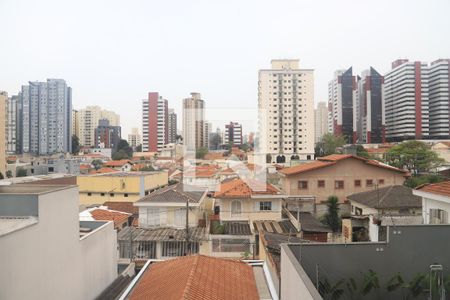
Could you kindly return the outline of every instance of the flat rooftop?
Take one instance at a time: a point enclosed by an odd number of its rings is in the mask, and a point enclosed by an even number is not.
[[[18,184],[16,185],[0,186],[0,196],[3,194],[15,195],[32,194],[34,195],[39,194],[44,194],[61,190],[69,189],[78,186],[74,185],[36,185]]]

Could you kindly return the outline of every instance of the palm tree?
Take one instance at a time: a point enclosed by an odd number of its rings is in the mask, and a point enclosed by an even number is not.
[[[340,287],[344,284],[344,280],[340,280],[333,285],[331,285],[327,278],[324,278],[323,280],[319,282],[319,288],[318,290],[323,299],[337,300],[338,299],[344,294],[344,289]]]

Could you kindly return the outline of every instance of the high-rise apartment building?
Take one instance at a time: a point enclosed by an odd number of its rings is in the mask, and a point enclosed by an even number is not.
[[[393,61],[391,70],[384,75],[384,101],[386,136],[386,141],[399,141],[407,139],[427,139],[429,136],[429,91],[428,87],[429,75],[429,69],[426,63],[418,61],[414,62],[410,62],[405,59]]]
[[[17,152],[17,127],[18,113],[17,109],[18,105],[18,96],[12,96],[7,99],[6,108],[6,152],[9,154],[13,154]]]
[[[357,89],[356,78],[352,73],[352,66],[348,70],[339,70],[335,72],[333,80],[329,82],[328,88],[329,100],[328,98],[329,114],[328,121],[329,127],[329,131],[337,135],[343,135],[348,143],[355,143],[357,134],[356,127],[356,93]]]
[[[270,154],[270,162],[277,163],[288,163],[292,160],[305,160],[314,159],[314,84],[313,69],[299,69],[299,60],[295,59],[271,60],[272,69],[259,70],[258,93],[259,123],[259,150],[269,158]]]
[[[132,128],[131,130],[131,134],[128,134],[128,142],[131,147],[135,150],[137,146],[138,146],[142,144],[141,140],[141,136],[139,133],[139,129],[137,128]]]
[[[205,120],[205,101],[201,99],[200,93],[192,92],[190,98],[183,99],[183,142],[187,150],[194,150],[203,147],[208,147],[208,130]]]
[[[19,153],[31,153],[37,155],[45,155],[55,153],[71,152],[72,110],[71,88],[67,86],[65,80],[59,79],[47,79],[47,82],[29,82],[29,85],[22,86],[22,90],[19,96],[18,112],[20,120],[17,139],[20,146]]]
[[[110,126],[120,126],[120,116],[112,111],[105,110],[98,106],[87,106],[86,108],[78,110],[75,114],[76,120],[76,135],[78,136],[80,144],[87,147],[92,147],[96,145],[95,132],[96,129],[99,124],[99,120],[104,119],[109,121]]]
[[[168,143],[168,101],[161,96],[160,96],[158,92],[149,92],[147,99],[142,100],[143,123],[142,136],[142,150],[145,152],[156,152],[161,150],[164,145]]]
[[[450,59],[440,59],[431,63],[429,69],[429,134],[432,139],[450,139]]]
[[[240,124],[237,122],[229,122],[231,123],[225,125],[225,131],[223,144],[230,144],[233,146],[238,146],[243,144],[242,128],[242,124]]]
[[[326,102],[319,102],[316,109],[315,110],[315,143],[318,143],[321,139],[324,134],[328,132],[328,107]]]
[[[5,149],[6,143],[6,132],[5,127],[6,121],[5,119],[7,114],[6,113],[6,109],[8,98],[8,96],[6,92],[2,91],[0,91],[0,172],[3,177],[6,178],[6,147]]]
[[[72,135],[74,135],[78,137],[79,139],[78,133],[79,135],[78,112],[78,111],[74,109],[72,111]]]
[[[168,120],[168,142],[171,143],[176,143],[177,129],[177,115],[174,110],[175,109],[169,109]]]
[[[109,120],[107,119],[100,119],[97,127],[95,130],[95,148],[112,148],[114,153],[117,149],[118,145],[121,138],[121,126],[116,126],[110,125]]]
[[[385,124],[383,114],[383,97],[384,77],[377,72],[374,68],[370,67],[370,69],[362,72],[361,77],[358,78],[358,89],[356,106],[357,134],[357,141],[360,143],[385,143]]]

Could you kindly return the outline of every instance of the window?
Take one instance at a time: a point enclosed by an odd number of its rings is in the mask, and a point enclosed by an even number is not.
[[[378,182],[378,184],[383,185],[384,183],[384,179],[379,179]]]
[[[335,180],[335,189],[343,189],[344,187],[344,181],[340,180]]]
[[[318,188],[324,188],[325,186],[325,181],[323,180],[318,180]]]
[[[237,200],[233,200],[231,204],[231,216],[240,216],[241,212],[241,202]]]
[[[101,193],[102,198],[104,195],[105,197],[105,193]]]
[[[128,197],[128,193],[126,193],[125,192],[124,197]]]
[[[354,182],[354,186],[357,187],[361,187],[361,180],[355,180]]]
[[[429,224],[443,224],[448,223],[448,212],[444,210],[438,209],[430,209],[429,212]]]
[[[262,201],[258,204],[260,204],[260,211],[271,211],[272,209],[272,202],[268,201]]]
[[[88,196],[92,196],[92,193],[87,193]]]
[[[114,197],[114,193],[110,193],[110,197]]]
[[[306,181],[298,181],[298,189],[308,189],[308,182]]]
[[[373,183],[373,180],[371,179],[367,179],[366,182],[366,186],[368,187],[372,187]]]

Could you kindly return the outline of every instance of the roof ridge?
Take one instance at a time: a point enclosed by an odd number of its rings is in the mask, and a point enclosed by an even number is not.
[[[194,255],[194,257],[193,264],[187,279],[185,288],[181,299],[187,299],[193,283],[194,276],[198,266],[199,260],[200,255]],[[188,257],[190,256],[185,256]]]
[[[389,193],[393,190],[394,185],[390,186],[389,186],[384,194],[381,198],[379,202],[378,206],[382,203],[384,203],[384,201]]]

